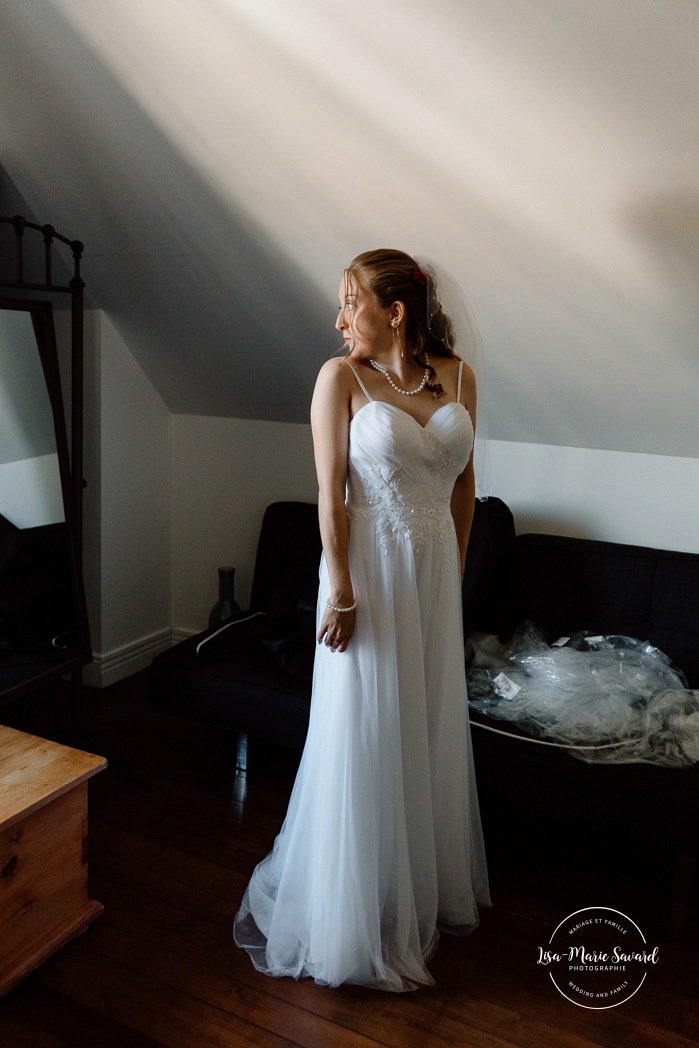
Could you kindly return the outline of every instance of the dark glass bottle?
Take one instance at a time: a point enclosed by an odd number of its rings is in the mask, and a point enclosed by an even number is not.
[[[224,622],[234,617],[241,610],[235,599],[234,592],[235,568],[231,567],[220,567],[218,571],[219,577],[219,594],[218,599],[211,611],[209,618],[209,626],[213,626]]]

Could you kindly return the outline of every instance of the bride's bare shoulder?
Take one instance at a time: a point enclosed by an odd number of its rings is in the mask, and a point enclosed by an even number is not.
[[[352,393],[352,373],[350,368],[342,359],[331,358],[322,365],[319,371],[315,386],[312,402],[312,412],[323,409],[329,410],[333,413],[348,411]]]
[[[317,384],[328,389],[339,390],[343,390],[351,388],[352,371],[345,358],[331,358],[322,365],[318,373]]]

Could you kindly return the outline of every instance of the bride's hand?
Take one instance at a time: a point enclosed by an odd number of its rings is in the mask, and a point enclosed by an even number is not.
[[[323,643],[333,651],[344,652],[347,648],[355,627],[356,619],[356,610],[338,613],[326,607],[317,639],[318,643]]]

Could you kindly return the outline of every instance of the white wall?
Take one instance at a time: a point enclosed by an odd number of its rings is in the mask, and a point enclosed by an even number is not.
[[[152,655],[170,644],[170,551],[171,415],[104,313],[90,315],[87,328],[85,475],[89,485],[85,493],[85,570],[95,663],[84,672],[86,684],[105,685],[148,665]]]
[[[518,532],[535,531],[699,553],[699,459],[695,459],[499,441],[490,441],[490,492],[506,501],[514,513]]]
[[[242,608],[248,605],[258,535],[264,509],[269,503],[283,499],[317,502],[317,489],[309,425],[190,416],[173,416],[172,603],[172,623],[177,634],[191,633],[206,626],[209,613],[218,595],[218,566],[230,565],[236,568],[236,597]]]

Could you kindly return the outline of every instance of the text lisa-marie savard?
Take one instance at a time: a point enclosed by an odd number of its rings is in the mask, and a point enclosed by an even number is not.
[[[636,962],[657,964],[659,959],[659,950],[657,946],[651,951],[624,951],[620,946],[614,946],[610,952],[597,950],[589,950],[583,946],[572,946],[564,953],[538,948],[537,964],[545,965],[567,961],[571,964],[574,962],[587,968],[595,965],[595,970],[626,970],[626,963]]]

